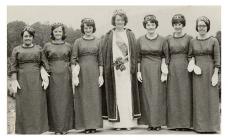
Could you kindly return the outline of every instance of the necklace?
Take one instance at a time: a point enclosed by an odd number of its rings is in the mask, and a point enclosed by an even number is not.
[[[32,48],[33,46],[33,44],[28,45],[24,44],[22,44],[22,47],[25,48]]]
[[[147,36],[149,35],[147,34],[144,36],[149,40],[153,40],[158,39],[156,38],[160,35],[156,34],[155,36],[151,37]]]

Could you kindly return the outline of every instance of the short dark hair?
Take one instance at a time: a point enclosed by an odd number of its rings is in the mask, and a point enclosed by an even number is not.
[[[66,37],[66,33],[65,28],[63,24],[53,24],[51,27],[51,39],[54,40],[55,40],[55,38],[53,32],[56,28],[61,27],[62,27],[63,35],[62,36],[62,40],[65,40],[67,36]]]
[[[35,35],[35,31],[32,27],[28,26],[25,26],[23,30],[21,31],[21,35],[22,39],[25,31],[26,32],[27,31],[34,39]]]
[[[206,16],[202,16],[202,17],[197,18],[196,23],[196,30],[198,33],[198,22],[201,21],[202,21],[206,24],[207,28],[207,33],[210,29],[210,21]]]
[[[125,22],[124,25],[125,26],[126,26],[128,22],[128,18],[126,14],[124,13],[117,13],[119,14],[115,14],[112,16],[111,23],[113,26],[116,26],[115,23],[116,16],[118,15],[123,18]]]
[[[148,22],[155,23],[156,24],[156,28],[157,28],[159,24],[158,25],[158,20],[156,19],[151,19],[149,20],[144,20],[143,22],[143,26],[146,30],[146,25]]]
[[[175,14],[172,18],[172,26],[174,26],[174,24],[181,23],[183,26],[184,28],[186,25],[186,20],[184,16],[185,15],[179,14]]]
[[[96,30],[95,22],[91,23],[93,22],[82,22],[80,28],[81,26],[81,31],[84,35],[85,34],[84,29],[84,28],[85,23],[87,26],[92,26],[93,28],[93,34]]]

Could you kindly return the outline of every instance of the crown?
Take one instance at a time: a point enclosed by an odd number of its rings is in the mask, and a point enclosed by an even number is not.
[[[198,20],[202,20],[207,22],[211,22],[210,21],[206,16],[202,16],[198,18]]]
[[[177,14],[173,16],[173,19],[182,19],[184,16],[180,14]]]
[[[95,23],[93,19],[91,18],[85,18],[81,20],[81,23]]]
[[[125,14],[126,16],[126,12],[122,9],[116,9],[113,13],[113,15]]]
[[[30,26],[25,26],[23,30],[23,32],[26,31],[35,32],[35,30]]]
[[[146,15],[144,18],[145,21],[154,20],[156,20],[156,17],[153,15]]]
[[[50,26],[64,26],[63,23],[57,22],[58,23],[54,23]]]

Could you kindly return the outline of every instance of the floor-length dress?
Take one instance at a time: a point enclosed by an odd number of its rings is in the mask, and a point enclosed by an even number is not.
[[[99,66],[103,65],[101,48],[100,48],[99,44],[99,40],[97,38],[91,39],[85,39],[83,36],[75,41],[73,48],[72,56],[75,64],[78,63],[80,67],[79,78],[79,84],[76,88],[75,93],[75,128],[78,129],[94,129],[101,128],[103,127],[101,99],[101,89],[100,89],[98,84],[99,70]]]
[[[59,132],[65,132],[73,128],[73,96],[71,78],[71,70],[70,66],[71,54],[72,48],[70,44],[65,42],[61,43],[58,43],[50,42],[45,44],[44,49],[45,54],[48,60],[50,67],[50,83],[48,89],[47,99],[48,105],[48,114],[50,131]]]
[[[137,126],[137,120],[135,119],[133,119],[132,112],[132,97],[131,84],[130,65],[129,60],[130,60],[129,56],[130,56],[129,52],[128,39],[126,34],[126,30],[119,32],[115,30],[113,30],[113,61],[114,61],[119,57],[126,57],[128,54],[128,62],[127,62],[124,64],[126,68],[124,71],[114,69],[116,89],[116,95],[117,107],[119,112],[120,120],[119,122],[115,122],[111,123],[113,128],[129,128]]]
[[[220,66],[220,53],[218,40],[213,37],[211,37],[204,39],[200,39],[196,38],[192,40],[191,40],[190,44],[189,57],[195,57],[196,65],[200,67],[202,71],[202,74],[200,75],[193,74],[193,129],[199,132],[216,132],[220,131],[220,122],[219,95],[219,91],[217,86],[212,86],[211,80],[214,72],[215,67],[219,68]]]
[[[171,129],[176,128],[191,128],[192,124],[192,92],[191,75],[188,71],[187,69],[188,63],[188,53],[190,41],[193,38],[185,33],[183,36],[179,37],[175,37],[171,35],[167,38],[169,49],[170,58],[169,67],[168,85],[167,92],[167,127]]]
[[[143,81],[141,85],[140,84],[141,91],[140,95],[141,103],[141,111],[142,115],[140,119],[139,120],[139,124],[149,125],[151,127],[157,127],[161,126],[166,125],[166,98],[165,85],[166,84],[161,81],[161,68],[162,58],[165,58],[167,63],[168,63],[168,47],[165,38],[159,35],[154,39],[150,39],[145,35],[139,38],[137,42],[138,46],[139,53],[138,57],[138,63],[142,63],[140,68],[142,76]]]
[[[15,133],[20,134],[39,134],[48,131],[48,121],[47,110],[46,93],[43,89],[41,85],[42,81],[40,74],[40,66],[43,65],[46,70],[49,71],[49,68],[41,47],[37,45],[33,45],[32,47],[23,47],[23,44],[14,48],[12,53],[11,62],[11,73],[17,73],[17,79],[21,89],[18,89],[18,93],[16,95],[16,128]]]

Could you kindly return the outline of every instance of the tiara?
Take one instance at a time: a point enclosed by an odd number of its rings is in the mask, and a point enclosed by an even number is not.
[[[183,18],[183,15],[179,14],[177,14],[173,16],[173,19],[179,19]]]
[[[210,21],[207,17],[203,16],[202,16],[198,18],[198,20],[202,20],[207,22],[211,22]]]
[[[81,23],[94,23],[94,20],[90,18],[85,18],[81,20]]]
[[[26,31],[35,32],[35,30],[30,26],[25,26],[23,30],[23,32]]]
[[[58,23],[54,23],[50,26],[64,26],[63,23],[57,22]]]
[[[144,20],[147,21],[152,20],[156,20],[156,17],[153,15],[148,15],[144,17]]]
[[[118,9],[114,11],[113,14],[114,15],[125,14],[126,16],[126,12],[122,9]]]

